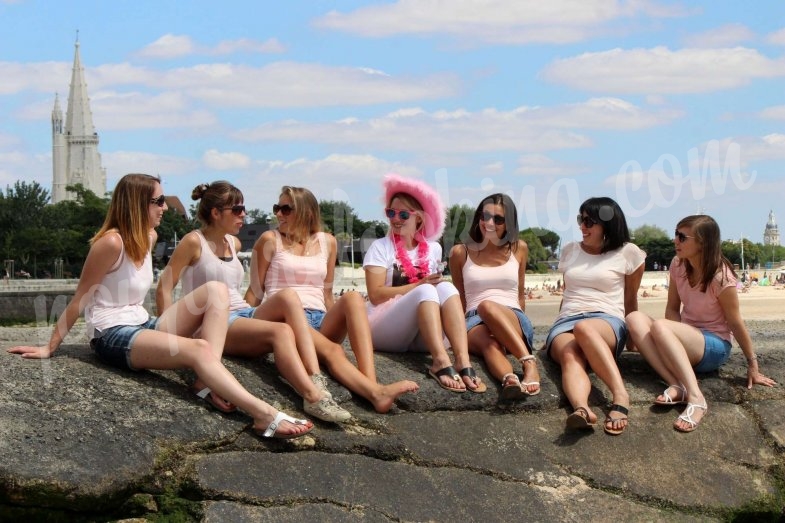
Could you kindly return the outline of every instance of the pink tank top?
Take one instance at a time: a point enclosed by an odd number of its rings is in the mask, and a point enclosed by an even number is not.
[[[508,261],[500,266],[488,267],[475,264],[468,255],[462,270],[465,297],[466,301],[466,313],[475,310],[482,301],[488,300],[510,308],[520,309],[520,304],[518,300],[518,273],[520,265],[514,253],[510,253]]]
[[[302,303],[303,308],[326,311],[326,306],[324,298],[324,285],[327,275],[327,261],[328,251],[324,233],[320,232],[315,235],[318,241],[319,253],[311,256],[299,256],[284,250],[280,233],[276,229],[276,249],[265,277],[265,291],[270,297],[285,287],[296,291]]]
[[[215,255],[201,231],[197,229],[196,233],[201,242],[201,254],[197,262],[183,270],[182,277],[182,295],[187,294],[210,281],[224,282],[228,287],[230,299],[230,310],[239,310],[250,306],[244,299],[242,288],[244,277],[244,269],[236,255],[234,237],[230,235],[225,235],[231,254],[231,260],[225,261]]]

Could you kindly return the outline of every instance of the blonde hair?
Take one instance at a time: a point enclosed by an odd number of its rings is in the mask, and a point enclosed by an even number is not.
[[[197,218],[202,225],[206,226],[210,225],[212,221],[211,211],[214,207],[220,209],[242,204],[244,200],[242,192],[235,186],[229,182],[221,180],[209,184],[200,184],[193,189],[191,196],[192,200],[199,200],[197,211]]]
[[[294,208],[289,218],[287,235],[292,241],[297,242],[305,241],[312,235],[323,230],[319,204],[312,192],[305,188],[289,186],[283,186],[281,190],[281,196],[288,196],[290,199]]]
[[[151,227],[148,209],[154,194],[156,184],[160,184],[160,177],[143,174],[131,173],[124,176],[120,179],[113,192],[106,218],[101,228],[90,241],[91,245],[113,229],[117,229],[121,237],[126,255],[135,262],[141,262],[151,250],[151,241],[149,231]]]

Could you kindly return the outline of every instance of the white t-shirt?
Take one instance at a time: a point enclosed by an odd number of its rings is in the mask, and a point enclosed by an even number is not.
[[[385,280],[385,286],[392,286],[394,273],[397,274],[403,273],[396,257],[394,242],[387,236],[374,241],[365,255],[363,261],[363,267],[374,266],[383,267],[387,269]],[[428,242],[428,252],[427,261],[429,274],[435,273],[442,256],[442,248],[440,244],[436,242]],[[406,253],[414,266],[418,264],[417,255],[417,248]]]
[[[593,312],[603,312],[622,319],[625,317],[624,301],[625,278],[639,268],[647,254],[633,243],[626,243],[619,249],[596,255],[586,253],[578,242],[571,242],[562,249],[558,270],[564,274],[564,289],[562,306],[556,320],[582,313]]]

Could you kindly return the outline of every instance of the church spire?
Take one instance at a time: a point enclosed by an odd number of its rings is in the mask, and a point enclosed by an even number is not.
[[[77,39],[75,43],[75,52],[66,118],[66,125],[65,129],[66,133],[74,137],[92,137],[96,134],[92,118],[87,91],[87,87],[84,77],[84,69],[81,63],[80,54],[80,45]]]

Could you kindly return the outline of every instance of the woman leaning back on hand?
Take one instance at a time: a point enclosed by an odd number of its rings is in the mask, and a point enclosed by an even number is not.
[[[154,228],[160,224],[166,205],[159,178],[144,174],[129,174],[122,177],[115,188],[104,225],[93,238],[74,297],[58,320],[47,346],[39,347],[20,346],[9,349],[11,353],[20,354],[24,358],[48,358],[55,352],[80,315],[84,310],[90,344],[100,358],[111,365],[129,370],[191,368],[205,385],[252,416],[254,420],[253,432],[265,437],[290,438],[301,436],[313,429],[311,421],[292,418],[247,392],[220,361],[228,325],[228,292],[225,285],[215,282],[208,283],[185,297],[159,317],[150,317],[142,303],[153,281],[151,250],[157,238]],[[189,337],[200,328],[200,338],[194,339]]]
[[[627,317],[629,332],[638,350],[652,367],[669,385],[653,402],[658,405],[687,405],[674,423],[674,429],[681,432],[694,431],[705,415],[708,407],[695,373],[714,371],[726,362],[730,356],[732,336],[736,338],[747,360],[747,388],[757,384],[774,387],[775,381],[760,373],[751,339],[740,314],[735,272],[730,261],[722,255],[720,229],[715,220],[707,215],[693,215],[682,219],[676,226],[674,241],[676,256],[670,264],[670,281],[664,319],[655,320],[638,311],[630,313]]]

